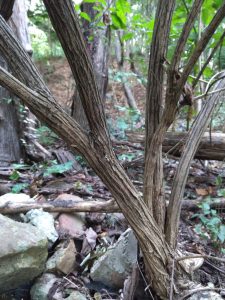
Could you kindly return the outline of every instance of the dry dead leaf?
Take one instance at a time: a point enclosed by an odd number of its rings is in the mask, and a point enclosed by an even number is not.
[[[201,196],[205,196],[209,194],[209,191],[207,189],[201,188],[197,188],[195,189],[197,194],[197,195]]]

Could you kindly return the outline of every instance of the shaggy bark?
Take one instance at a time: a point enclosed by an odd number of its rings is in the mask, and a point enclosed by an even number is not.
[[[118,161],[112,149],[111,143],[107,129],[103,104],[98,91],[90,58],[87,52],[77,17],[74,11],[72,1],[68,0],[44,0],[47,9],[53,25],[56,31],[69,63],[75,79],[88,121],[90,129],[88,134],[67,114],[63,110],[56,102],[40,77],[31,60],[9,30],[3,19],[0,16],[0,51],[11,65],[13,71],[17,79],[0,67],[0,83],[22,98],[26,104],[35,114],[68,143],[69,148],[82,154],[90,165],[108,188],[135,233],[140,245],[145,261],[146,270],[150,276],[153,289],[162,299],[167,299],[173,291],[170,287],[170,276],[174,273],[173,266],[173,253],[168,245],[162,232],[162,226],[157,224],[153,216],[153,211],[155,219],[163,217],[160,211],[156,213],[153,209],[149,210],[143,199],[132,183]],[[158,182],[161,188],[161,174],[158,170],[161,165],[161,155],[159,155],[166,130],[175,116],[177,101],[184,85],[183,81],[194,65],[190,67],[177,83],[174,70],[169,72],[166,100],[166,106],[159,124],[162,87],[163,81],[157,81],[163,79],[163,56],[166,52],[170,22],[175,1],[164,1],[160,0],[158,6],[158,14],[160,18],[156,20],[155,33],[153,42],[160,53],[159,57],[153,47],[150,61],[153,65],[154,75],[157,79],[152,87],[155,92],[148,99],[148,122],[151,112],[155,114],[152,130],[148,124],[146,146],[147,179],[146,183],[147,197],[152,204],[152,195],[161,196],[158,192]],[[196,46],[194,57],[190,62],[194,62],[200,49],[204,49],[207,39],[209,40],[212,30],[215,30],[222,18],[221,9],[209,26],[209,37],[204,36],[204,41]],[[156,178],[157,191],[151,183],[152,178]],[[163,27],[163,36],[157,36],[156,32]],[[176,271],[180,271],[176,264]]]
[[[12,162],[18,162],[22,157],[22,152],[20,138],[22,138],[21,130],[22,126],[22,122],[19,121],[18,110],[19,105],[15,100],[15,96],[8,91],[3,88],[0,88],[0,97],[1,101],[0,106],[0,113],[1,117],[0,128],[0,161],[5,164],[9,164]],[[25,48],[27,50],[31,50],[27,28],[27,18],[26,13],[25,0],[16,0],[14,1],[3,1],[0,7],[0,14],[5,18],[15,34]],[[4,68],[8,68],[5,60],[0,56],[0,65],[4,67]]]
[[[61,23],[59,32],[63,29],[63,35],[67,40],[69,48],[69,54],[65,49],[79,88],[81,93],[91,130],[88,136],[79,125],[68,115],[63,110],[55,101],[29,57],[12,34],[2,18],[0,16],[0,50],[10,63],[11,67],[18,79],[27,85],[27,87],[11,75],[1,68],[0,71],[0,83],[11,90],[25,101],[24,102],[34,114],[67,142],[71,149],[81,153],[110,190],[124,215],[133,229],[139,241],[145,259],[147,272],[155,279],[152,284],[155,291],[159,294],[162,299],[166,299],[169,292],[169,272],[167,269],[168,262],[172,256],[164,238],[139,193],[135,188],[116,158],[111,148],[111,143],[105,125],[105,119],[103,109],[94,79],[93,71],[90,60],[87,55],[78,23],[73,11],[72,2],[60,0],[56,4],[51,1],[45,1],[51,16],[54,11],[58,18],[54,21],[58,22],[63,21],[63,27]],[[64,28],[70,28],[67,36]],[[63,46],[65,41],[61,41]],[[76,51],[71,51],[73,47]],[[82,76],[83,80],[78,78]],[[79,53],[83,53],[82,57]]]
[[[85,39],[88,50],[92,60],[95,76],[100,95],[100,96],[104,101],[108,82],[108,68],[109,52],[109,48],[111,36],[110,28],[109,24],[105,23],[105,27],[94,32],[93,25],[94,19],[97,13],[93,8],[94,4],[92,3],[83,3],[81,7],[82,11],[88,14],[91,20],[91,23],[83,18],[82,23],[83,35]],[[72,107],[72,115],[75,119],[84,129],[88,130],[89,128],[88,123],[82,104],[77,88],[72,99],[73,102]],[[92,42],[88,39],[93,37]]]
[[[191,162],[198,147],[202,136],[207,126],[214,109],[220,98],[220,94],[218,93],[208,97],[208,98],[197,118],[194,125],[191,129],[184,147],[181,159],[179,163],[173,183],[169,205],[167,210],[166,229],[166,240],[174,250],[177,245],[177,238],[181,207],[181,202],[183,195],[186,182]],[[225,79],[222,79],[217,86],[218,90],[219,89],[225,86]]]
[[[21,152],[19,140],[19,129],[18,131],[19,126],[18,117],[15,104],[13,100],[14,96],[7,90],[0,86],[0,145],[0,165],[7,165],[13,162],[19,161],[21,157]],[[7,64],[5,60],[0,56],[0,65],[6,69],[7,69]]]
[[[152,154],[149,150],[156,130],[159,125],[162,111],[163,99],[164,67],[164,62],[166,57],[167,51],[170,28],[175,1],[173,0],[166,1],[160,0],[158,6],[155,18],[155,23],[151,47],[150,54],[148,82],[146,106],[146,116],[145,123],[146,129],[145,152],[144,186],[144,197],[145,201],[162,231],[164,230],[165,208],[165,203],[163,195],[163,181],[162,158],[162,149],[161,144],[158,144],[154,152],[155,160],[152,164]]]
[[[204,50],[213,34],[223,19],[225,15],[225,3],[223,3],[220,8],[216,13],[214,17],[211,22],[205,30],[192,53],[189,60],[187,64],[184,68],[184,70],[179,79],[177,79],[177,70],[170,66],[167,72],[168,73],[166,93],[165,102],[165,107],[162,116],[161,121],[155,130],[153,137],[149,132],[150,129],[147,131],[146,136],[152,136],[148,145],[148,151],[146,152],[145,165],[145,195],[149,200],[151,204],[153,199],[157,199],[152,197],[153,193],[154,185],[153,181],[155,169],[158,165],[159,153],[162,144],[167,130],[172,123],[175,117],[177,110],[178,103],[183,87],[186,82],[188,77],[199,57]],[[156,87],[152,87],[155,92],[152,96],[157,98],[162,92],[159,91],[160,81],[155,81]],[[154,62],[159,64],[157,71],[161,70],[161,71],[163,75],[163,70],[160,65],[164,59],[161,56],[161,61],[159,58]],[[184,26],[188,31],[190,27],[189,25],[189,17]],[[181,38],[179,43],[182,43],[182,47],[179,47],[181,50],[184,46]],[[152,77],[160,78],[156,74]],[[192,9],[189,14],[193,14]],[[177,65],[175,62],[172,66]],[[158,50],[161,51],[161,48]],[[146,127],[148,123],[147,121]]]

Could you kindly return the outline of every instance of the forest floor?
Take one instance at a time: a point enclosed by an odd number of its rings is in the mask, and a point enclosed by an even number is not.
[[[178,245],[182,251],[196,254],[213,256],[222,258],[225,252],[225,228],[224,224],[225,206],[219,204],[221,200],[225,200],[225,171],[223,162],[211,161],[207,162],[194,160],[191,166],[184,196],[185,201],[201,202],[195,208],[182,210]],[[72,194],[88,200],[95,199],[103,199],[107,200],[111,198],[110,193],[101,181],[88,166],[80,156],[76,156],[77,164],[70,168],[65,169],[65,172],[55,172],[54,165],[67,163],[71,156],[63,142],[45,131],[40,142],[45,141],[44,147],[53,154],[57,162],[50,165],[45,162],[37,162],[38,168],[31,167],[27,169],[22,167],[17,169],[21,176],[14,180],[13,184],[30,184],[22,190],[33,195],[38,194],[42,201],[56,199],[59,195]],[[121,141],[114,144],[115,152],[135,185],[141,192],[143,187],[143,145],[126,143],[126,130],[142,130],[144,123],[143,119],[145,88],[140,83],[133,81],[132,90],[137,101],[140,113],[136,114],[128,109],[121,83],[110,81],[110,88],[107,93],[106,108],[109,128],[114,140]],[[74,88],[74,84],[69,67],[64,59],[53,59],[37,65],[40,70],[50,89],[59,103],[69,112]],[[217,260],[205,258],[204,262],[194,275],[204,286],[211,282],[216,287],[225,288],[225,263]],[[111,225],[107,227],[104,222],[105,214],[94,214],[89,219],[92,227],[99,235],[103,233],[116,240],[124,229],[124,224],[115,228]],[[172,182],[178,163],[178,159],[164,155],[164,175],[165,197],[167,201],[170,195]],[[217,209],[210,207],[209,201],[218,202]],[[101,224],[98,220],[102,220]]]

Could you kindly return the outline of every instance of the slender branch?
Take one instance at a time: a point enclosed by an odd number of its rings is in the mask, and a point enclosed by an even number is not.
[[[195,0],[195,1],[192,7],[184,25],[175,49],[171,64],[171,69],[174,70],[178,70],[180,63],[181,57],[182,55],[189,36],[190,32],[194,25],[196,18],[200,11],[204,0]]]
[[[15,2],[15,0],[1,0],[0,3],[0,14],[7,22],[8,20],[11,16],[13,11],[13,7]]]
[[[225,2],[223,2],[223,3],[217,12],[208,26],[203,33],[201,38],[198,42],[185,67],[184,68],[182,75],[179,81],[179,88],[183,89],[182,88],[186,82],[191,72],[199,57],[206,47],[209,41],[220,24],[225,16]]]
[[[175,4],[175,0],[170,0],[165,2],[164,0],[160,0],[158,4],[155,18],[155,22],[153,36],[151,45],[149,65],[148,80],[149,84],[147,89],[146,110],[146,152],[147,152],[151,142],[152,136],[159,122],[162,102],[162,92],[164,72],[164,61],[166,57],[167,53],[169,35],[173,12]]]
[[[202,82],[207,84],[208,82],[208,81],[201,78],[199,78],[198,81]],[[198,78],[196,76],[190,75],[189,76],[190,78],[194,79]]]
[[[182,0],[182,2],[188,14],[190,13],[190,11],[186,3],[186,0]],[[198,34],[197,30],[195,26],[193,26],[193,28],[195,32],[196,36],[198,36]]]
[[[206,97],[207,96],[212,95],[216,93],[218,93],[222,91],[225,91],[225,87],[220,89],[219,89],[209,92],[207,92],[201,95],[194,97],[193,101],[194,100],[198,100]]]
[[[224,74],[224,71],[221,71],[217,73],[212,76],[208,82],[205,89],[205,92],[208,92],[213,85],[218,81],[222,79],[225,75],[224,75],[221,77],[217,78],[219,75]]]
[[[206,68],[213,57],[215,53],[219,47],[222,43],[224,39],[225,35],[225,31],[224,31],[218,42],[216,44],[212,50],[211,53],[205,62],[201,69],[199,73],[192,84],[193,89],[195,88],[203,73],[205,69]]]
[[[208,123],[210,118],[217,103],[219,99],[219,93],[212,95],[205,104],[203,108],[196,119],[187,139],[178,168],[177,169],[172,188],[171,195],[167,212],[166,227],[166,240],[174,250],[176,247],[179,221],[183,194],[191,162],[198,147],[202,136]],[[225,86],[225,79],[222,79],[217,85],[218,89]]]

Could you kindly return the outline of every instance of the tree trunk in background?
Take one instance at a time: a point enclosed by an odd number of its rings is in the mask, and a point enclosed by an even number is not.
[[[6,165],[12,162],[19,161],[22,157],[22,152],[20,140],[22,128],[22,124],[20,124],[18,116],[18,100],[16,105],[14,101],[15,96],[11,94],[6,90],[4,88],[0,87],[0,140],[0,163]],[[32,50],[29,38],[27,25],[28,23],[26,11],[25,0],[15,0],[13,8],[13,13],[11,17],[8,21],[8,23],[17,37],[20,41],[28,53],[32,53]],[[0,65],[7,69],[7,65],[4,59],[0,56]]]
[[[111,37],[109,24],[105,21],[104,21],[107,17],[106,12],[103,16],[103,22],[105,23],[105,27],[94,31],[91,23],[83,18],[83,34],[86,41],[88,50],[89,50],[93,65],[97,84],[100,94],[103,100],[105,99],[106,91],[108,83],[108,67],[109,53],[110,37]],[[79,95],[77,88],[72,98],[72,116],[86,131],[89,127],[87,119],[85,115]],[[81,7],[82,11],[87,13],[90,17],[93,21],[97,11],[93,10],[94,3],[83,3]],[[88,39],[93,38],[91,41]]]
[[[123,69],[124,63],[124,44],[122,41],[122,35],[123,31],[121,30],[117,32],[116,43],[115,51],[116,57],[117,62],[119,71],[122,72],[125,70]],[[122,79],[122,83],[126,99],[127,99],[127,103],[131,109],[137,110],[138,108],[133,94],[127,79],[125,78],[126,79]]]
[[[12,99],[12,95],[9,91],[4,88],[0,86],[0,165],[2,166],[10,164],[12,162],[19,161],[21,157],[21,152],[19,140],[18,123],[18,118],[15,106]],[[7,69],[7,65],[4,59],[0,56],[0,66],[1,66]]]
[[[32,49],[29,36],[28,29],[28,22],[26,4],[26,0],[15,0],[15,2],[13,8],[13,13],[11,17],[8,22],[13,31],[18,39],[22,44],[27,53],[31,55],[32,53]]]

